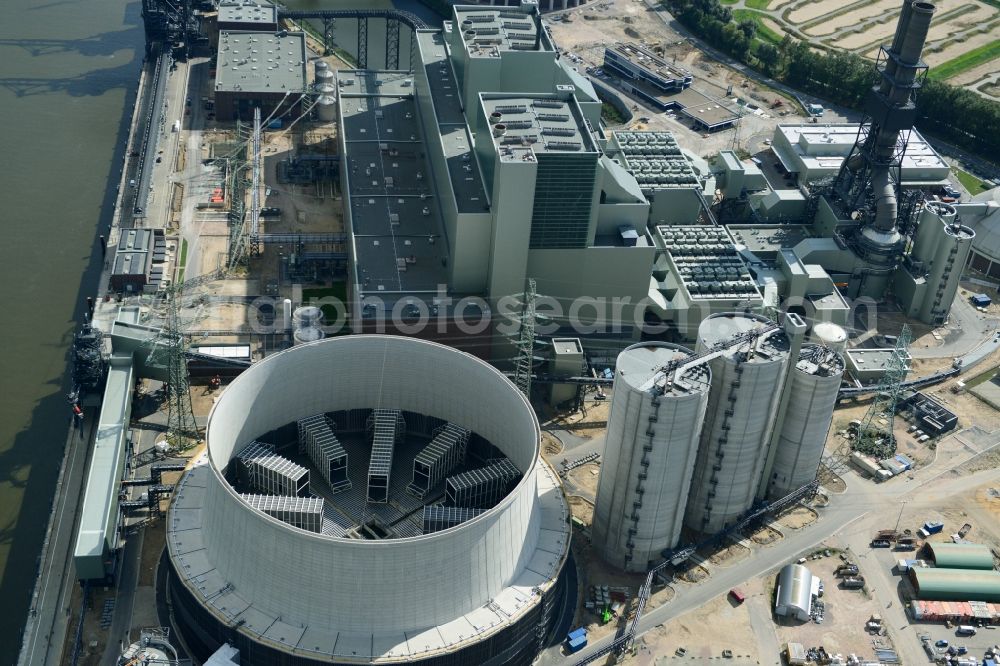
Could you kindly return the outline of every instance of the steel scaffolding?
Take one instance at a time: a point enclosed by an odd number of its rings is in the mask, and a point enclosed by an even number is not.
[[[266,494],[304,497],[309,495],[309,473],[308,469],[275,453],[273,445],[254,441],[237,456],[243,464],[249,485]]]
[[[420,499],[458,465],[464,462],[470,430],[448,423],[436,430],[434,439],[414,458],[412,481],[406,490]]]
[[[333,492],[338,492],[352,488],[348,475],[348,455],[331,429],[324,416],[320,414],[298,421],[298,427],[300,452],[305,452],[320,471],[321,476],[326,480]]]
[[[521,473],[508,458],[502,458],[485,467],[469,471],[446,478],[446,506],[489,509],[508,493],[514,482],[521,477]]]
[[[388,502],[390,476],[392,465],[393,452],[396,441],[405,431],[405,424],[400,409],[375,409],[369,418],[367,426],[372,442],[371,454],[368,472],[367,502],[383,503]]]
[[[422,523],[422,533],[428,534],[450,528],[472,519],[485,512],[483,510],[470,508],[435,505],[423,506]]]
[[[288,524],[311,532],[320,533],[322,528],[324,509],[324,502],[322,498],[314,497],[283,496],[252,494],[241,494],[242,499],[252,507]]]

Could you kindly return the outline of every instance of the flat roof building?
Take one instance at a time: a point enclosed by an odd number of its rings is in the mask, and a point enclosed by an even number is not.
[[[853,124],[831,125],[804,124],[800,125],[779,125],[773,134],[772,150],[785,170],[798,175],[800,182],[813,182],[820,179],[836,176],[844,160],[850,152],[858,138],[858,126]],[[951,168],[915,129],[910,132],[908,140],[901,134],[899,142],[906,142],[902,160],[902,178],[904,187],[912,187],[944,184],[948,177]]]
[[[220,31],[216,65],[215,96],[216,113],[219,120],[250,119],[253,107],[260,107],[265,117],[277,109],[276,117],[298,106],[307,88],[306,62],[307,58],[304,33],[292,32]]]
[[[693,77],[690,72],[673,66],[658,56],[638,44],[619,42],[611,46],[605,47],[604,66],[622,77],[646,83],[663,92],[677,92],[692,85]]]
[[[163,229],[139,229],[133,228],[121,230],[113,261],[110,278],[110,287],[117,292],[130,292],[137,293],[156,289],[163,281],[166,256],[166,244]]]
[[[217,24],[220,31],[248,30],[252,31],[271,32],[276,31],[278,27],[277,14],[277,7],[272,3],[261,0],[224,0],[218,4]]]

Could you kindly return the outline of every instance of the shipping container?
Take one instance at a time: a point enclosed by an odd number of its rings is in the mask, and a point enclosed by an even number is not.
[[[585,635],[584,636],[580,636],[568,642],[569,653],[575,653],[579,651],[587,645],[587,639]]]
[[[932,521],[927,522],[923,525],[923,529],[930,534],[935,534],[939,533],[943,530],[944,526],[942,522]]]

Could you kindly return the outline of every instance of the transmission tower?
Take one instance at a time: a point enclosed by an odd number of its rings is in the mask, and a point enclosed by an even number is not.
[[[183,328],[180,314],[185,290],[216,280],[222,276],[217,272],[212,272],[184,282],[175,283],[163,292],[163,322],[153,343],[146,364],[165,368],[167,372],[168,416],[167,424],[168,440],[173,448],[182,449],[201,438],[194,414],[190,394],[190,388]]]
[[[899,398],[908,370],[908,347],[911,341],[911,332],[908,326],[904,325],[886,367],[875,394],[875,397],[858,430],[854,449],[882,460],[895,454],[896,446],[893,431],[893,424]]]
[[[514,383],[530,401],[532,365],[535,336],[536,302],[536,284],[534,278],[528,278],[526,289],[522,297],[522,311],[518,318],[520,323],[518,334],[515,344],[518,352],[515,367]]]

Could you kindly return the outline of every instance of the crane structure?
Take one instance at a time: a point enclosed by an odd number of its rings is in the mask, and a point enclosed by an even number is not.
[[[909,358],[908,348],[912,335],[908,326],[904,325],[899,335],[876,391],[872,404],[858,427],[854,444],[854,450],[882,459],[890,457],[895,454],[896,444],[893,432],[893,424],[900,395],[903,390],[909,368]]]
[[[168,403],[167,436],[171,447],[182,450],[192,443],[200,440],[201,436],[194,414],[191,400],[184,331],[180,313],[186,291],[224,277],[223,271],[213,271],[190,280],[177,282],[162,291],[163,319],[161,327],[152,341],[147,364],[164,368],[166,372],[166,390]]]

